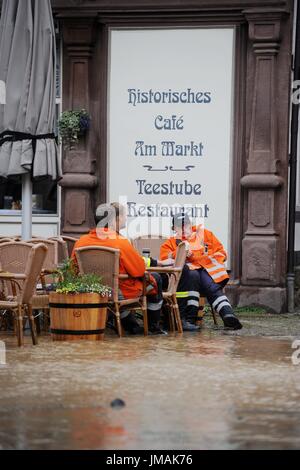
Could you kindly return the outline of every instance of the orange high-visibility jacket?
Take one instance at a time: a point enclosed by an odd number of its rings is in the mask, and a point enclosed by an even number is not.
[[[227,254],[222,244],[211,231],[204,229],[201,226],[193,227],[193,235],[187,240],[183,238],[182,240],[189,242],[189,248],[192,254],[187,260],[187,264],[191,270],[202,268],[204,268],[216,283],[219,283],[229,278],[228,274],[224,265],[227,258]],[[176,237],[171,237],[161,245],[160,254],[161,259],[166,259],[171,256],[175,259],[177,248]]]
[[[144,260],[127,239],[123,237],[119,234],[109,229],[97,229],[93,229],[86,235],[84,235],[75,243],[72,257],[76,259],[74,250],[77,248],[91,246],[102,246],[121,250],[120,251],[120,274],[128,274],[132,279],[120,280],[119,286],[124,298],[134,298],[139,296],[142,294],[143,284],[140,278],[144,276],[145,270],[145,264]],[[98,237],[100,232],[101,238]]]

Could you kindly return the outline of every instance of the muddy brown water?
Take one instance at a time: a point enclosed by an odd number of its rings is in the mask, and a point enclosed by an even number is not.
[[[295,449],[300,448],[300,365],[293,365],[291,358],[293,340],[300,339],[300,316],[277,316],[247,317],[243,319],[245,327],[241,332],[225,332],[222,328],[214,329],[209,321],[201,332],[179,336],[151,337],[125,337],[120,340],[112,334],[106,335],[104,342],[52,342],[49,336],[41,336],[39,346],[33,347],[30,343],[30,337],[26,336],[25,347],[18,350],[14,336],[0,332],[0,338],[6,345],[6,365],[0,365],[1,406],[0,411],[0,449]],[[113,408],[109,405],[115,398],[125,401],[125,406]]]

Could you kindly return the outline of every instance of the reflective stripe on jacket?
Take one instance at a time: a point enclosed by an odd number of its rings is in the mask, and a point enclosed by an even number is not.
[[[187,260],[187,264],[191,270],[202,268],[204,268],[215,282],[218,283],[228,279],[229,277],[224,264],[227,258],[226,251],[221,243],[212,232],[202,228],[201,225],[197,227],[193,227],[193,233],[188,242],[190,251],[192,251],[192,255]],[[171,253],[173,258],[175,258],[177,249],[177,240],[175,237],[171,237],[162,244],[160,252],[160,259],[167,259]]]

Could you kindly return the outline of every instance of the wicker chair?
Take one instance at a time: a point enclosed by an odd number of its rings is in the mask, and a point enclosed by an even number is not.
[[[142,251],[147,248],[150,250],[151,257],[157,259],[159,259],[160,255],[160,248],[162,244],[168,238],[159,235],[155,236],[145,235],[144,236],[140,236],[133,239],[132,243],[136,250],[142,254]]]
[[[58,244],[57,240],[46,239],[42,238],[33,238],[29,240],[27,240],[27,243],[35,244],[39,244],[42,243],[46,245],[48,249],[47,255],[45,260],[44,263],[43,269],[46,273],[54,271],[57,269],[58,261],[59,257],[58,256]]]
[[[16,242],[10,240],[9,242],[1,243],[0,246],[0,270],[6,272],[24,274],[26,269],[28,257],[30,252],[33,245],[25,242]],[[6,296],[14,294],[13,293],[10,285],[5,285],[5,291],[4,293]]]
[[[32,245],[24,242],[17,242],[10,240],[7,242],[0,243],[0,270],[6,272],[22,274],[25,274],[25,271],[28,257],[32,247]],[[6,299],[16,294],[15,289],[15,285],[12,283],[8,283],[0,282],[0,296],[1,300]],[[9,318],[6,310],[1,312],[1,329],[7,329],[9,324]],[[23,280],[19,280],[19,284],[22,284]]]
[[[163,298],[166,302],[169,309],[171,331],[175,331],[175,323],[179,334],[183,332],[181,319],[176,294],[178,286],[182,272],[186,259],[186,250],[185,243],[181,242],[178,246],[175,262],[173,267],[158,267],[148,268],[148,271],[163,273],[168,274],[169,280],[167,291],[163,293]]]
[[[32,247],[35,244],[31,243],[12,241],[12,242],[0,244],[0,269],[3,271],[12,273],[25,274],[28,257]],[[43,311],[45,323],[45,330],[47,327],[49,312],[49,297],[47,292],[46,294],[45,289],[40,291],[35,291],[32,300],[33,310]],[[1,288],[2,294],[5,298],[16,294],[12,291],[13,287],[13,284],[5,283],[2,289]],[[40,331],[40,319],[38,314],[35,318],[37,325],[38,334]],[[22,284],[22,280],[19,280],[19,284]],[[44,284],[43,273],[41,272]]]
[[[62,235],[61,238],[67,243],[68,253],[69,257],[71,257],[74,247],[75,244],[78,239],[73,237]]]
[[[140,297],[129,299],[119,300],[118,296],[119,290],[119,279],[131,279],[128,275],[119,273],[120,254],[120,250],[111,248],[96,246],[92,246],[75,249],[76,258],[78,262],[79,271],[82,273],[94,273],[100,275],[105,284],[112,288],[113,292],[112,306],[111,310],[115,316],[117,329],[119,337],[122,337],[122,332],[120,318],[120,309],[123,307],[128,307],[131,309],[139,309],[143,312],[144,330],[144,334],[148,335],[147,303],[145,289],[145,283],[143,293]]]
[[[68,258],[69,258],[68,244],[67,243],[62,237],[51,237],[48,239],[57,242],[58,254],[58,261],[59,265],[61,263]]]
[[[59,258],[58,257],[59,250],[58,245],[58,241],[54,240],[38,238],[33,238],[27,242],[29,243],[36,244],[42,243],[46,245],[48,249],[47,255],[44,262],[40,275],[40,280],[42,285],[42,289],[37,291],[33,297],[32,302],[33,310],[43,311],[44,327],[44,331],[48,331],[49,327],[50,310],[49,305],[49,295],[46,288],[47,282],[53,282],[53,274],[56,272]],[[38,331],[40,331],[39,315],[36,318],[37,323]]]
[[[15,295],[10,297],[6,300],[0,300],[0,309],[11,310],[14,314],[19,347],[23,345],[23,321],[24,315],[28,315],[33,345],[37,344],[37,338],[32,310],[32,300],[35,290],[37,281],[47,254],[47,247],[43,244],[38,244],[30,247],[30,251],[28,255],[24,274],[0,272],[0,280],[5,283],[10,283],[15,291]]]

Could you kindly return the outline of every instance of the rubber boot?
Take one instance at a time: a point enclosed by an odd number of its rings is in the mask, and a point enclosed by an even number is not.
[[[228,306],[224,306],[220,311],[219,313],[223,321],[225,327],[230,329],[237,330],[242,329],[242,325],[237,317],[234,313],[233,309],[232,308]]]

